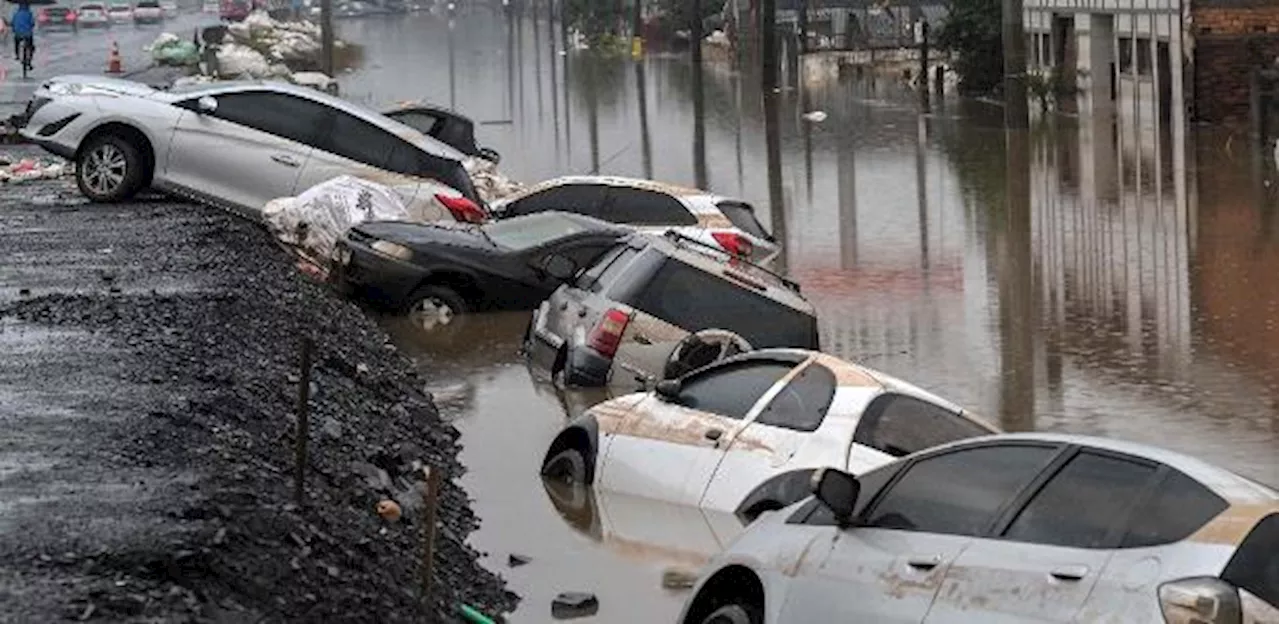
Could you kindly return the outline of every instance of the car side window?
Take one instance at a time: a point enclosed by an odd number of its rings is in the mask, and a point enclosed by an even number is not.
[[[799,431],[809,432],[817,430],[824,419],[836,391],[836,377],[826,366],[814,363],[808,366],[792,379],[769,403],[758,415],[755,422]]]
[[[517,216],[553,210],[575,213],[599,218],[600,208],[604,199],[605,187],[601,185],[571,184],[550,188],[527,196],[517,200],[507,207],[505,216]]]
[[[1277,607],[1277,572],[1280,567],[1277,563],[1278,548],[1277,539],[1277,514],[1273,513],[1259,521],[1241,543],[1224,569],[1221,578],[1235,586],[1244,590],[1265,601],[1273,607]]]
[[[634,225],[695,225],[698,221],[683,204],[669,195],[647,190],[625,187],[609,187],[607,194],[607,202],[600,218],[613,222]]]
[[[385,168],[401,140],[383,129],[349,114],[335,111],[333,124],[328,135],[322,138],[317,147],[334,154],[377,168]]]
[[[1190,535],[1228,507],[1227,502],[1195,480],[1175,470],[1170,470],[1152,495],[1132,517],[1126,534],[1121,544],[1122,548],[1155,546],[1179,541]]]
[[[331,112],[329,108],[317,103],[289,95],[264,92],[243,92],[214,95],[218,106],[211,116],[277,136],[313,146],[320,131]]]
[[[894,482],[870,511],[863,526],[978,537],[987,532],[1004,506],[1023,490],[1048,464],[1057,451],[1056,447],[1022,444],[982,446],[947,452],[921,459],[910,465],[900,479]]]
[[[990,431],[947,409],[914,397],[893,393],[886,393],[875,398],[865,410],[854,434],[854,442],[894,456],[901,456],[945,443],[978,436],[989,435]]]
[[[770,361],[747,361],[731,363],[698,373],[684,379],[677,400],[678,404],[688,408],[716,414],[735,419],[742,419],[765,393],[785,375],[794,368],[793,364]]]
[[[572,260],[579,267],[585,267],[590,266],[594,260],[602,255],[612,247],[611,243],[596,242],[592,243],[583,243],[557,250],[554,251]]]
[[[610,285],[615,280],[631,265],[632,261],[641,252],[623,244],[617,254],[608,254],[599,261],[583,275],[580,286],[594,292],[599,292]]]
[[[1142,493],[1155,474],[1158,466],[1108,454],[1083,451],[1074,457],[1033,496],[1004,532],[1004,537],[1012,540],[1077,548],[1102,548],[1111,546],[1107,538],[1119,529],[1133,503]]]

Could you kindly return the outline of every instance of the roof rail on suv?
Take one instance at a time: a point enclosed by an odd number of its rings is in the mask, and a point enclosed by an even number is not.
[[[734,255],[719,247],[714,246],[683,234],[675,230],[668,230],[664,233],[664,237],[681,248],[691,248],[685,246],[693,246],[691,249],[705,254],[706,251],[712,251],[723,257],[727,257],[732,261],[744,264],[762,272],[777,280],[794,293],[800,294],[800,288],[799,284],[777,273],[743,258]]]

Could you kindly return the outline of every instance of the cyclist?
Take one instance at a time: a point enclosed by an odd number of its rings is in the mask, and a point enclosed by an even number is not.
[[[34,51],[34,38],[35,20],[28,3],[20,3],[13,13],[10,22],[13,33],[15,60],[22,60],[22,47],[25,41]]]

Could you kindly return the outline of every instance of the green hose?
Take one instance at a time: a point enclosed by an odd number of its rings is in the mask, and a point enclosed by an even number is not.
[[[472,607],[462,603],[458,603],[457,607],[460,612],[466,621],[477,624],[496,624],[496,622]]]

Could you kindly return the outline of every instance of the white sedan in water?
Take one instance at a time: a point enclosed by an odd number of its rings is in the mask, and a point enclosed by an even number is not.
[[[809,476],[816,468],[835,466],[858,474],[893,461],[896,457],[946,442],[994,433],[998,430],[952,403],[896,378],[823,353],[796,349],[763,349],[717,362],[676,380],[659,381],[654,392],[629,394],[598,404],[568,425],[552,442],[544,458],[543,473],[548,478],[593,486],[598,490],[641,496],[673,503],[733,512],[748,520],[766,510],[781,508],[808,495]]]
[[[476,223],[488,218],[457,150],[389,118],[313,89],[273,82],[225,82],[160,91],[136,82],[95,76],[64,76],[42,83],[27,108],[21,136],[53,153],[75,161],[77,182],[81,192],[93,202],[123,201],[149,186],[257,217],[267,201],[294,195],[341,174],[374,181],[395,190],[416,220],[454,219]]]

